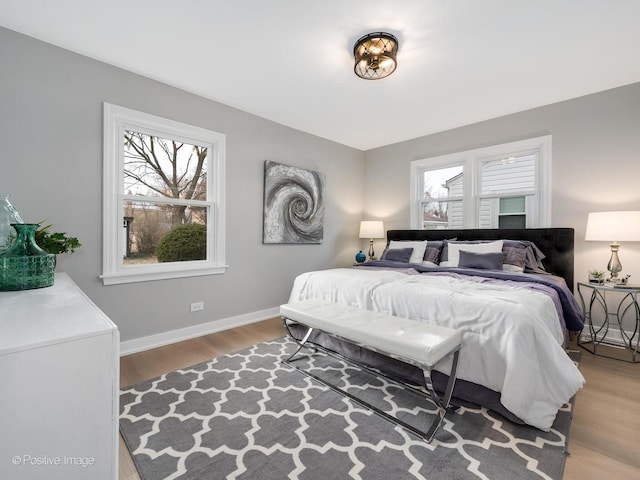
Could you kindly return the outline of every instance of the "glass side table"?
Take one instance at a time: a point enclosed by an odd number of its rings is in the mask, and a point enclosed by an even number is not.
[[[627,286],[623,287],[604,284],[578,282],[577,286],[579,296],[585,316],[585,326],[588,330],[588,335],[583,331],[578,338],[578,345],[590,352],[597,355],[635,363],[640,362],[640,307],[638,303],[638,295],[640,291],[640,287]],[[610,355],[597,348],[604,345],[613,347],[630,352],[630,360],[620,356]],[[607,339],[612,325],[618,327],[620,336],[613,341],[611,337]],[[622,327],[626,316],[628,320],[627,325],[634,325],[631,334]],[[585,293],[589,298],[588,303],[585,302]],[[601,323],[593,321],[601,319]]]

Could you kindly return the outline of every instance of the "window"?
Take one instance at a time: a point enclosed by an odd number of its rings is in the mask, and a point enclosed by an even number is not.
[[[423,185],[420,190],[423,194],[420,209],[422,224],[421,228],[428,229],[455,228],[462,228],[463,186],[464,167],[460,165],[425,170],[422,177]]]
[[[526,210],[525,205],[526,197],[506,197],[499,200],[500,209],[498,215],[498,228],[526,228]]]
[[[498,228],[526,228],[550,226],[551,135],[526,140],[447,155],[412,161],[411,168],[412,201],[411,206],[411,228],[423,229]]]
[[[216,132],[105,103],[104,108],[104,219],[103,270],[102,278],[105,285],[152,280],[225,273],[225,218],[224,197],[225,135]]]

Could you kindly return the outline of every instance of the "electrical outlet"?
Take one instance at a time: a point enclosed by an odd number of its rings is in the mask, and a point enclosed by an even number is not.
[[[204,302],[195,302],[190,304],[190,310],[192,313],[195,312],[204,310]]]

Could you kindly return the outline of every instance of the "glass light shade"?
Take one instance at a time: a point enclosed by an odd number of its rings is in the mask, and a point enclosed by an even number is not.
[[[384,230],[384,226],[382,221],[361,221],[360,226],[359,238],[367,238],[371,239],[376,238],[384,238],[385,235]]]
[[[588,217],[585,240],[590,241],[606,241],[610,242],[631,241],[640,241],[640,211],[609,211],[607,212],[597,212],[589,213]]]
[[[360,38],[356,43],[354,47],[354,55],[355,61],[354,70],[355,74],[361,78],[374,80],[384,78],[392,74],[395,70],[397,66],[397,62],[398,40],[393,35],[383,32],[374,32],[366,35]]]

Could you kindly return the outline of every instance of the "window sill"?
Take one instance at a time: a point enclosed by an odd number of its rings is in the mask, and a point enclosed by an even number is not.
[[[201,276],[224,274],[228,266],[210,266],[195,268],[194,267],[186,268],[181,267],[167,269],[164,265],[162,269],[150,267],[143,268],[139,267],[134,267],[127,271],[123,271],[115,273],[106,273],[99,276],[103,281],[103,286],[139,282],[183,278]]]

